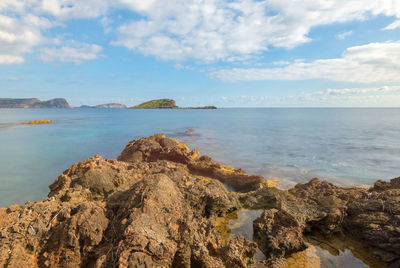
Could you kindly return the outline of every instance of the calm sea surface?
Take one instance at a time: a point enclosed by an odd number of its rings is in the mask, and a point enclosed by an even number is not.
[[[85,159],[96,154],[109,158],[116,158],[130,140],[156,133],[164,133],[183,142],[218,161],[272,178],[278,178],[283,188],[288,187],[298,182],[305,182],[314,177],[325,179],[341,185],[370,185],[377,179],[387,180],[400,175],[400,109],[228,109],[206,110],[140,110],[118,109],[0,109],[0,207],[41,199],[48,194],[48,185],[54,181],[58,175],[75,162]],[[54,120],[55,124],[45,125],[18,125],[22,121],[35,120],[48,119]],[[190,135],[184,133],[187,128],[192,128],[196,131]]]

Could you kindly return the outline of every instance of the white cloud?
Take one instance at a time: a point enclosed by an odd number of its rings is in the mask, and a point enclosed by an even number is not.
[[[400,86],[382,86],[384,87],[360,88],[331,89],[330,89],[304,94],[295,97],[296,102],[301,103],[330,105],[331,106],[357,105],[362,106],[385,106],[398,107],[400,98]]]
[[[20,56],[8,55],[0,55],[0,64],[15,64],[22,63],[24,62],[24,58]]]
[[[59,47],[44,48],[41,50],[41,54],[39,58],[44,62],[52,62],[56,61],[65,62],[71,62],[77,64],[81,64],[85,61],[97,59],[101,56],[100,53],[102,51],[102,47],[98,45],[94,44],[90,44],[73,41],[68,41],[66,45]]]
[[[0,64],[15,64],[24,62],[23,55],[32,51],[33,47],[43,42],[44,38],[41,33],[41,29],[46,29],[52,26],[51,22],[47,19],[32,15],[28,15],[18,18],[16,18],[0,14]]]
[[[275,106],[280,107],[284,106],[291,107],[295,106],[304,107],[324,107],[328,106],[335,107],[358,106],[363,107],[368,106],[385,107],[399,107],[400,99],[400,86],[385,86],[381,87],[361,88],[329,89],[308,93],[302,93],[297,95],[279,96],[248,96],[226,97],[221,97],[219,101],[221,103],[231,103],[256,107]]]
[[[399,28],[400,28],[400,20],[397,20],[395,21],[384,28],[381,30],[393,30]]]
[[[0,64],[17,64],[25,62],[24,55],[34,51],[34,48],[48,42],[49,38],[43,36],[43,31],[60,24],[59,21],[75,18],[91,18],[96,17],[108,10],[108,0],[87,0],[83,1],[73,0],[32,0],[28,1],[22,0],[0,0]],[[67,61],[80,62],[79,58],[85,59],[84,55],[79,55],[79,49],[75,48],[69,51],[73,54],[69,57],[65,55],[61,57]],[[44,49],[46,55],[47,53],[47,58],[51,58],[50,54],[55,53],[56,49]],[[64,53],[68,53],[68,48],[64,48],[59,52]],[[98,47],[92,47],[95,51]],[[92,57],[89,52],[88,58]]]
[[[351,31],[345,31],[347,32],[343,32],[336,35],[336,38],[340,40],[344,40],[345,39],[349,36],[352,35],[353,32]]]
[[[179,63],[176,64],[175,63],[173,67],[177,70],[181,70],[185,67],[181,64]]]
[[[108,17],[103,17],[102,19],[101,17],[100,24],[101,24],[103,28],[105,33],[110,33],[112,31],[112,27],[111,25],[113,22],[113,20]]]
[[[110,0],[43,0],[11,0],[18,3],[19,9],[23,9],[26,13],[27,12],[33,13],[39,15],[49,15],[53,17],[58,20],[63,20],[85,18],[97,18],[107,13],[110,7],[114,2]],[[12,7],[11,3],[8,8]],[[9,0],[5,0],[8,1],[12,2]]]
[[[112,23],[117,29],[117,36],[113,43],[114,45],[123,46],[135,52],[160,58],[166,60],[184,60],[190,58],[205,62],[220,61],[243,61],[257,56],[273,47],[291,48],[310,41],[309,32],[315,26],[358,20],[363,20],[376,15],[392,16],[400,18],[400,1],[388,0],[367,1],[351,0],[305,0],[299,1],[285,0],[146,0],[28,0],[0,0],[0,12],[1,16],[13,19],[18,27],[3,29],[4,25],[0,25],[0,53],[4,62],[16,63],[35,46],[42,44],[44,39],[42,35],[44,29],[72,19],[96,18],[103,25],[106,33],[111,31],[110,27],[112,12],[124,9],[128,9],[136,14],[131,21],[118,25],[118,20]],[[36,25],[23,22],[30,17],[52,26]],[[3,49],[4,44],[19,39],[19,44],[10,50]],[[30,39],[22,41],[23,37]],[[31,34],[21,34],[27,32]]]
[[[381,0],[377,1],[342,0],[305,0],[301,1],[285,0],[267,0],[263,1],[251,0],[226,1],[220,0],[175,0],[171,1],[155,0],[150,1],[134,0],[121,0],[120,2],[132,10],[144,16],[141,20],[131,21],[120,26],[118,30],[118,39],[112,44],[124,46],[135,52],[154,56],[166,60],[181,60],[192,58],[206,62],[220,60],[228,61],[232,59],[237,60],[242,58],[246,59],[250,56],[256,56],[272,47],[278,47],[291,48],[303,43],[311,41],[308,35],[312,27],[322,25],[355,20],[363,20],[373,15],[400,16],[400,5],[398,1]],[[351,33],[347,32],[337,37],[344,38]]]
[[[384,87],[363,88],[355,88],[335,89],[327,89],[322,91],[318,91],[312,94],[312,95],[316,95],[320,96],[325,95],[345,95],[360,94],[373,93],[377,93],[400,92],[400,86],[382,86]]]
[[[357,82],[363,82],[367,83],[376,82],[400,82],[400,41],[397,42],[373,43],[361,46],[350,47],[343,53],[341,58],[326,59],[309,62],[294,62],[287,66],[279,68],[243,68],[225,69],[214,72],[212,76],[218,79],[228,81],[272,80],[296,80],[319,79],[326,79],[338,81]]]
[[[271,63],[274,65],[288,65],[291,63],[288,61],[275,61]]]

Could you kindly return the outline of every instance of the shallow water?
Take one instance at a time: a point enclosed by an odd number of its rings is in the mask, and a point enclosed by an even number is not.
[[[288,260],[288,263],[296,263],[296,265],[288,266],[288,268],[298,267],[298,263],[303,261],[306,265],[302,265],[301,267],[307,267],[311,268],[315,267],[338,268],[381,268],[386,266],[372,255],[364,246],[364,245],[351,237],[347,236],[343,237],[339,236],[332,237],[312,236],[307,236],[306,240],[308,247],[305,251],[293,254]],[[319,262],[319,266],[315,265]]]
[[[278,178],[281,182],[282,187],[288,187],[298,182],[304,182],[313,177],[319,177],[343,185],[369,185],[378,179],[386,180],[400,175],[400,109],[237,109],[191,110],[83,109],[0,109],[0,207],[14,203],[23,203],[29,200],[37,200],[46,196],[49,184],[60,174],[72,164],[96,154],[109,158],[116,158],[130,140],[161,132],[185,142],[192,148],[198,148],[202,154],[208,154],[218,161],[244,169],[251,173],[263,174],[268,178]],[[54,120],[55,124],[45,125],[20,125],[19,122],[42,119]],[[192,127],[195,131],[189,135],[184,132]]]
[[[349,237],[333,237],[329,238],[318,236],[305,236],[308,249],[293,254],[287,257],[284,268],[372,268],[381,268],[385,266],[382,263],[372,256],[370,252],[365,249],[362,244]],[[253,242],[253,222],[262,214],[263,210],[256,210],[240,209],[229,222],[228,227],[231,233],[230,238],[240,235]],[[255,258],[260,261],[265,260],[265,255],[258,249]],[[258,267],[265,267],[261,265]]]
[[[229,221],[228,228],[229,228],[231,232],[231,236],[239,236],[239,235],[244,237],[248,240],[253,241],[253,232],[254,234],[253,225],[253,221],[260,217],[263,211],[264,210],[255,210],[241,209],[241,210],[237,212],[237,218],[233,220]],[[256,260],[265,260],[265,255],[258,249],[255,256]]]

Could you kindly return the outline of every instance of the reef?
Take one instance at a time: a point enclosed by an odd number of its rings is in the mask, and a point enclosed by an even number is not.
[[[21,124],[48,124],[52,123],[52,120],[33,120],[31,121],[25,122],[21,122]]]
[[[389,182],[377,181],[372,188],[344,188],[316,179],[287,190],[279,190],[273,186],[277,183],[266,180],[262,175],[251,175],[242,170],[220,164],[181,143],[162,134],[131,141],[117,159],[105,159],[98,155],[75,164],[65,171],[49,186],[50,192],[46,199],[0,209],[0,267],[211,267],[284,267],[287,258],[308,247],[307,235],[317,233],[325,236],[350,235],[364,246],[387,267],[400,267],[400,178],[393,179]],[[231,237],[225,227],[227,223],[241,209],[257,209],[263,212],[253,223],[254,242],[242,236]],[[256,260],[255,256],[259,248],[265,256],[265,260]]]

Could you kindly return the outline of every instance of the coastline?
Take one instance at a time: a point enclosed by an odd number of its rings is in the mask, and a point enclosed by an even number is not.
[[[254,234],[261,250],[268,259],[262,261],[265,265],[284,260],[287,252],[303,251],[306,246],[303,236],[312,229],[324,234],[350,233],[369,247],[372,253],[390,266],[398,264],[400,256],[396,255],[397,243],[388,246],[384,241],[400,235],[388,230],[400,224],[394,220],[388,220],[384,217],[399,218],[400,178],[394,179],[391,183],[379,181],[371,188],[367,189],[358,187],[344,188],[315,179],[285,191],[277,189],[261,176],[248,174],[240,169],[235,169],[212,161],[208,156],[201,156],[197,150],[189,151],[187,146],[161,135],[157,135],[130,142],[117,160],[109,160],[96,156],[75,164],[61,175],[50,187],[51,191],[47,200],[12,206],[6,209],[0,209],[0,214],[6,216],[6,221],[0,221],[0,265],[4,259],[14,263],[23,259],[33,267],[40,264],[54,265],[62,264],[65,256],[69,256],[71,265],[106,264],[116,260],[122,265],[127,257],[135,264],[144,258],[148,264],[170,266],[175,262],[177,253],[183,265],[187,257],[208,267],[207,262],[225,265],[240,263],[242,267],[249,267],[255,263],[256,242],[234,237],[224,246],[220,241],[220,236],[215,227],[216,218],[241,209],[262,209],[263,213],[255,222]],[[122,236],[113,237],[111,226],[117,226],[119,234],[125,233],[141,239],[134,243],[153,246],[149,249],[139,247],[137,253],[129,253],[134,245]],[[202,253],[195,251],[194,247],[213,243],[212,256],[210,249]],[[195,243],[183,230],[202,237]],[[190,251],[178,251],[174,244],[180,244]],[[18,238],[18,233],[26,233],[28,240]],[[179,232],[174,225],[180,226],[183,222],[186,227]],[[201,219],[205,225],[199,227],[194,219]],[[379,228],[370,226],[371,221],[375,223],[380,219]],[[65,237],[76,237],[77,241],[65,241]],[[139,219],[152,219],[149,226]],[[106,254],[108,250],[116,255],[115,259]],[[280,244],[267,244],[272,238]],[[175,234],[163,236],[162,230]],[[118,242],[118,251],[113,245],[110,241]],[[82,253],[80,243],[87,245]],[[89,223],[81,226],[79,219]],[[20,226],[16,231],[9,226]],[[8,243],[13,240],[19,247]],[[157,230],[151,228],[154,224],[158,225]],[[233,190],[228,192],[224,185]],[[164,222],[163,217],[171,218]],[[43,238],[42,233],[50,235]]]

